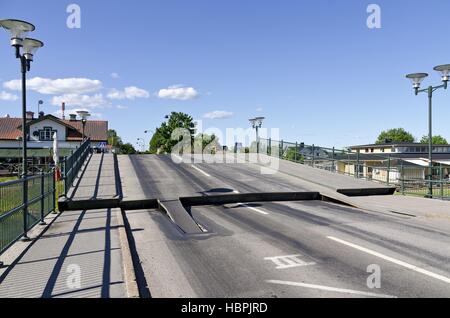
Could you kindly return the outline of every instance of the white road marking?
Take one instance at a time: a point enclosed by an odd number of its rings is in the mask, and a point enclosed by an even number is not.
[[[248,208],[249,209],[256,212],[264,215],[267,215],[270,214],[264,211],[250,206],[246,204],[241,203],[237,203],[239,206]]]
[[[266,280],[267,283],[284,285],[300,287],[315,289],[334,292],[340,293],[344,293],[358,295],[371,297],[388,298],[397,298],[396,296],[381,294],[374,293],[361,291],[346,289],[337,288],[333,287],[318,285],[314,284],[310,284],[295,282],[275,280]]]
[[[204,175],[208,177],[211,177],[211,175],[210,175],[204,171],[194,165],[191,165],[192,167]]]
[[[265,260],[269,260],[273,262],[277,265],[276,269],[283,269],[295,267],[306,266],[314,265],[317,263],[311,262],[306,262],[298,258],[302,256],[303,255],[299,254],[294,254],[296,255],[290,255],[271,257],[267,257],[263,259]]]
[[[334,241],[361,251],[372,255],[385,260],[414,271],[436,279],[444,282],[450,285],[450,278],[434,273],[419,267],[391,257],[384,255],[380,253],[363,247],[343,240],[330,236],[326,237]]]
[[[233,193],[238,194],[240,194],[240,192],[236,190],[233,190]]]

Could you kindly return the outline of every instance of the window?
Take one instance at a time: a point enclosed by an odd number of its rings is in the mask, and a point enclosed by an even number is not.
[[[51,127],[45,127],[41,130],[39,130],[39,140],[42,141],[52,141],[53,139],[53,135],[56,131],[54,129],[53,131]]]

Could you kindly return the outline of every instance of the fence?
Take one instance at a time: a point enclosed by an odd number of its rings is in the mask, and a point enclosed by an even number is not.
[[[283,159],[299,163],[333,172],[397,187],[398,193],[427,196],[431,184],[433,188],[433,198],[450,199],[450,182],[448,178],[448,174],[449,168],[441,165],[433,167],[433,178],[431,181],[427,179],[428,167],[419,167],[401,158],[397,157],[394,154],[349,152],[349,150],[323,147],[301,143],[296,143],[266,139],[260,139],[260,152]],[[256,151],[256,146],[254,142],[251,151]]]
[[[86,159],[91,150],[90,143],[90,139],[87,139],[70,157],[66,158],[62,161],[62,172],[64,184],[63,191],[66,196],[68,192],[81,167]]]
[[[50,212],[55,211],[55,203],[56,199],[55,186],[55,179],[54,170],[52,172],[7,182],[0,184],[0,254],[3,252],[21,237],[26,235],[28,231],[45,218]],[[26,200],[24,200],[24,189],[26,194]]]
[[[56,182],[56,174],[55,169],[47,173],[42,172],[40,175],[31,176],[21,179],[0,183],[0,255],[13,244],[22,237],[26,237],[29,230],[39,223],[44,224],[44,218],[50,213],[56,210],[56,198],[57,194],[66,194],[73,181],[87,157],[90,151],[90,141],[86,140],[70,157],[66,158],[62,161],[62,182]]]

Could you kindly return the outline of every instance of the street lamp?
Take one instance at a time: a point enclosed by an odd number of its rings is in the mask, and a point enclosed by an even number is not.
[[[35,30],[35,26],[32,24],[24,21],[13,19],[6,19],[4,20],[0,20],[0,27],[1,27],[10,32],[11,46],[15,48],[15,55],[18,60],[20,58],[22,78],[22,161],[23,161],[22,165],[23,191],[22,190],[23,197],[24,229],[23,240],[29,240],[27,233],[28,194],[27,169],[27,130],[26,126],[27,122],[26,115],[26,75],[27,71],[30,71],[31,63],[34,59],[34,55],[39,48],[43,47],[44,43],[36,39],[26,38],[27,33]]]
[[[262,126],[263,120],[266,118],[262,117],[258,117],[250,119],[249,120],[253,129],[256,129],[256,136],[257,150],[258,155],[259,153],[260,147],[259,132],[259,128],[263,127]]]
[[[137,138],[138,142],[138,144],[140,144],[142,150],[142,152],[146,152],[145,151],[146,146],[145,148],[146,143],[145,139],[141,138]],[[140,140],[140,143],[139,142]]]
[[[90,115],[91,114],[87,111],[83,110],[76,111],[78,112],[76,113],[80,116],[82,124],[82,142],[84,142],[85,138],[85,128],[87,120]]]
[[[38,103],[38,116],[40,113],[40,104],[41,106],[44,102],[41,100],[39,100]]]
[[[441,88],[447,89],[448,85],[450,70],[450,64],[435,66],[434,70],[441,73],[442,79],[443,84],[436,86],[430,86],[424,89],[420,89],[421,82],[429,75],[426,73],[415,73],[406,75],[406,77],[412,81],[416,96],[420,93],[428,93],[428,104],[429,116],[428,120],[429,128],[429,138],[428,142],[429,150],[429,165],[428,178],[429,182],[427,198],[433,198],[433,187],[432,180],[433,174],[432,151],[433,144],[432,139],[432,100],[434,91],[435,91]]]

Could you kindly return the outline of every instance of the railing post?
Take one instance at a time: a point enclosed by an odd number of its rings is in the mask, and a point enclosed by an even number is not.
[[[401,167],[401,176],[400,174],[401,180],[401,191],[402,195],[405,195],[405,188],[404,181],[405,183],[404,173],[404,169],[403,162],[402,160]]]
[[[30,240],[27,234],[28,234],[28,178],[27,174],[24,174],[22,178],[22,183],[23,181],[22,187],[23,191],[22,196],[23,202],[23,232],[22,241],[30,241]]]
[[[440,162],[439,171],[439,176],[440,192],[440,198],[443,199],[444,197],[444,183],[442,169],[442,165]]]
[[[284,142],[285,141],[281,140],[281,147],[279,149],[279,158],[283,159],[281,158],[283,158]]]
[[[272,148],[271,144],[272,146],[271,138],[269,138],[268,143],[268,147],[267,151],[269,156],[273,155],[272,154]]]
[[[357,158],[356,157],[355,173],[354,177],[357,178],[359,178],[359,173],[360,157],[360,151],[358,148],[356,156]]]
[[[332,172],[335,172],[336,168],[335,170],[335,147],[333,147],[332,150]]]
[[[316,166],[315,165],[315,146],[313,143],[312,148],[312,167]]]
[[[390,181],[390,175],[391,161],[391,157],[389,153],[388,158],[387,174],[386,182],[389,187]]]
[[[45,179],[44,180],[45,175],[43,171],[42,170],[40,178],[41,182],[40,195],[41,195],[40,200],[40,215],[41,219],[39,224],[42,225],[46,225],[46,223],[44,220],[44,199],[45,189],[44,185]]]
[[[298,147],[298,142],[296,142],[295,147],[295,152],[294,161],[297,162]]]
[[[56,167],[52,172],[52,209],[53,213],[55,214],[57,213],[56,208],[56,191],[57,187],[56,178]]]

